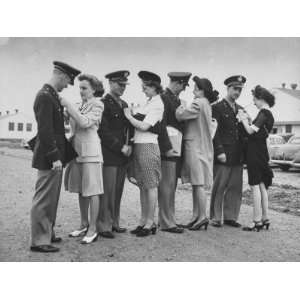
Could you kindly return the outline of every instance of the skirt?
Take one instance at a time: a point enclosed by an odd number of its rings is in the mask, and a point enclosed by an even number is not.
[[[141,188],[146,189],[157,188],[161,179],[161,162],[159,146],[156,144],[147,143],[147,144],[138,143],[134,144],[133,165],[134,172],[133,176],[136,180],[136,184]]]
[[[103,185],[103,176],[102,163],[98,162],[79,163],[75,160],[72,160],[67,166],[65,172],[64,180],[65,190],[66,190],[72,193],[78,193],[85,197],[103,194],[104,190]]]
[[[207,153],[202,153],[199,149],[198,144],[193,140],[184,140],[183,161],[181,171],[182,184],[189,183],[192,185],[197,185],[202,186],[207,189],[211,188],[213,181],[213,155],[212,151],[207,150]]]
[[[258,139],[256,140],[249,140],[248,144],[246,160],[247,161],[248,181],[249,185],[253,186],[255,185],[259,185],[260,183],[264,183],[267,190],[272,184],[272,180],[274,176],[273,172],[269,164],[269,155],[267,146],[265,140]]]

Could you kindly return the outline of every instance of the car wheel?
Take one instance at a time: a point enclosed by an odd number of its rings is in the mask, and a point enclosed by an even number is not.
[[[288,171],[290,168],[291,167],[287,165],[284,165],[280,166],[280,169],[283,171]]]

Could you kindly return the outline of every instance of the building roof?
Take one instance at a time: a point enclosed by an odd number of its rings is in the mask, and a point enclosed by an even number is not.
[[[292,89],[282,88],[277,88],[277,90],[279,90],[291,96],[299,99],[300,101],[300,90],[294,89],[296,90]]]
[[[18,112],[16,113],[15,111],[14,113],[4,114],[5,115],[0,115],[0,120],[2,120],[16,115],[20,113]]]
[[[283,88],[273,88],[273,92],[276,98],[274,107],[272,109],[275,121],[275,124],[289,124],[294,125],[299,124],[300,120],[300,90],[295,90]]]
[[[17,116],[17,115],[26,119],[31,120],[29,121],[34,121],[34,117],[30,117],[29,115],[23,113],[23,112],[12,110],[12,113],[7,114],[5,111],[5,114],[0,115],[0,121],[2,121],[2,120]]]
[[[284,125],[288,124],[293,125],[298,125],[300,122],[300,90],[295,90],[284,88],[273,88],[271,90],[275,97],[275,105],[271,108],[275,121],[275,125]],[[258,112],[256,107],[253,105],[245,106],[246,110],[250,114],[252,118],[255,118]]]

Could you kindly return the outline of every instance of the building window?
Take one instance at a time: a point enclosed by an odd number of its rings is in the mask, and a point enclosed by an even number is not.
[[[10,122],[9,121],[8,126],[9,131],[14,131],[14,125],[16,125],[12,122]]]
[[[292,131],[292,125],[286,125],[285,128],[286,133],[291,133]]]
[[[23,131],[23,123],[18,123],[18,131]]]
[[[32,123],[27,123],[26,126],[26,131],[32,131]]]

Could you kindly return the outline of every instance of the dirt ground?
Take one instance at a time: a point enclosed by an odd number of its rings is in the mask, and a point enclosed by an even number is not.
[[[0,180],[0,261],[300,261],[300,225],[299,210],[300,172],[296,170],[289,172],[275,171],[274,185],[270,191],[271,195],[270,204],[270,216],[272,223],[269,231],[255,232],[244,232],[240,229],[225,226],[219,229],[210,226],[207,231],[201,231],[193,232],[186,230],[184,234],[178,235],[159,231],[156,235],[143,238],[139,238],[126,233],[117,235],[114,240],[100,238],[95,243],[85,246],[80,244],[79,240],[69,238],[68,233],[78,227],[79,219],[79,210],[76,195],[68,193],[62,190],[58,211],[56,232],[58,236],[64,237],[60,246],[61,251],[54,254],[33,253],[29,251],[30,239],[29,215],[36,175],[36,171],[31,168],[31,152],[27,150],[0,148],[0,167],[1,171]],[[136,226],[139,215],[139,202],[138,189],[127,181],[124,192],[121,210],[122,225],[130,229]],[[176,195],[176,213],[178,222],[183,223],[187,222],[191,215],[191,196],[190,187],[180,186]],[[251,206],[243,204],[241,209],[240,222],[244,224],[251,220],[252,210]],[[243,176],[245,180],[243,203],[250,203],[247,181],[247,176]]]

